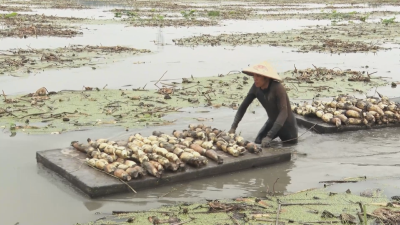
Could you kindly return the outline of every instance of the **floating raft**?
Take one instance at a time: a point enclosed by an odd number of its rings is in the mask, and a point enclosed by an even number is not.
[[[339,133],[349,131],[367,130],[370,129],[377,129],[393,127],[400,127],[400,123],[396,124],[392,123],[390,123],[386,125],[374,125],[370,128],[363,124],[364,125],[349,125],[343,126],[339,128],[332,124],[329,124],[321,120],[320,118],[308,117],[303,116],[295,114],[298,126],[308,129],[312,128],[311,130],[315,132],[320,134],[331,133]]]
[[[323,121],[319,118],[300,116],[302,115],[295,114],[296,119],[298,124],[298,126],[302,127],[306,129],[309,129],[313,127],[312,131],[322,134],[329,133],[339,133],[349,131],[354,131],[372,129],[377,129],[393,127],[400,127],[400,123],[396,124],[390,123],[386,125],[374,125],[370,128],[364,125],[350,125],[342,126],[339,130],[339,128],[332,124],[329,124]],[[396,98],[389,99],[392,101],[400,103],[400,97]]]
[[[79,189],[92,198],[100,197],[113,194],[132,192],[127,185],[115,178],[95,170],[84,163],[87,156],[83,153],[71,148],[66,149],[58,149],[39,151],[36,153],[37,162],[69,181],[74,186]],[[204,167],[198,168],[187,166],[186,170],[181,172],[173,172],[165,171],[161,178],[147,176],[137,179],[133,179],[127,183],[136,191],[146,189],[158,187],[163,185],[209,177],[226,173],[257,167],[268,165],[281,162],[290,161],[291,157],[291,153],[287,150],[265,149],[258,154],[248,153],[238,157],[234,157],[222,151],[217,152],[224,160],[223,164],[217,164],[216,162],[209,160],[208,165]]]

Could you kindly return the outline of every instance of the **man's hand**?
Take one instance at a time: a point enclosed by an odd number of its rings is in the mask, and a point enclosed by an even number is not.
[[[235,134],[236,129],[232,128],[229,130],[230,135],[231,134]]]
[[[267,136],[268,137],[263,138],[261,143],[261,147],[266,148],[266,147],[270,147],[270,144],[272,140],[271,138]]]

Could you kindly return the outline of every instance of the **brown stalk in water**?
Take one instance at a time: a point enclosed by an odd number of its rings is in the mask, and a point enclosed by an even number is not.
[[[277,208],[276,222],[276,225],[280,224],[279,223],[279,216],[281,208],[281,204],[279,200],[278,210]]]
[[[121,179],[111,174],[104,172],[106,171],[100,170],[92,166],[87,163],[86,163],[89,167],[93,167],[92,168],[97,170],[110,176],[115,178],[119,180],[126,185],[135,193],[137,193],[130,185]]]
[[[359,181],[345,180],[332,180],[330,181],[321,181],[318,183],[355,183]]]
[[[277,178],[273,185],[273,194],[275,194],[275,185],[277,182],[279,178]]]
[[[172,212],[170,211],[112,211],[113,216],[114,215],[123,214],[138,213],[160,213],[167,214]]]
[[[238,221],[232,216],[230,214],[226,213],[232,220],[233,221],[235,225],[239,225]]]
[[[157,83],[160,82],[160,81],[164,76],[167,72],[166,70],[164,73],[154,85],[159,89],[161,88],[157,86]],[[143,89],[144,89],[144,88],[143,87]]]

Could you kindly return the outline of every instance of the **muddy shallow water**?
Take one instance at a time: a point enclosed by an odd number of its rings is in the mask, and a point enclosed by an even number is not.
[[[399,193],[400,184],[398,168],[399,129],[388,129],[328,135],[321,135],[313,133],[307,133],[302,136],[297,146],[287,147],[294,152],[306,153],[306,155],[294,153],[290,162],[188,182],[142,191],[137,194],[124,194],[95,199],[91,199],[85,196],[55,175],[35,162],[35,151],[63,147],[68,145],[71,140],[84,141],[87,137],[98,138],[103,137],[117,139],[126,139],[129,134],[122,128],[117,129],[100,129],[89,131],[83,131],[58,135],[46,135],[28,136],[21,133],[11,139],[6,131],[0,135],[2,150],[8,159],[19,159],[17,160],[5,160],[2,164],[1,176],[4,180],[0,197],[3,207],[2,224],[13,224],[17,222],[21,224],[72,224],[78,222],[84,222],[96,219],[108,214],[113,210],[145,210],[167,204],[196,201],[207,199],[226,198],[232,198],[240,196],[264,196],[267,189],[271,190],[275,179],[280,178],[275,186],[275,191],[293,192],[314,187],[322,187],[319,181],[341,179],[347,177],[367,176],[367,178],[382,177],[389,177],[355,184],[343,184],[329,187],[336,191],[345,191],[348,187],[355,193],[370,188],[382,188],[389,197]],[[227,109],[218,110],[212,113],[194,113],[198,110],[210,110],[206,108],[197,108],[178,115],[170,115],[167,119],[181,118],[175,125],[167,127],[151,128],[136,130],[147,136],[155,129],[167,132],[175,128],[182,129],[189,123],[195,122],[192,118],[201,117],[214,118],[213,122],[205,122],[221,129],[228,129],[234,115],[235,111]],[[239,126],[238,132],[242,132],[243,136],[250,139],[254,138],[266,117],[263,109],[257,108],[255,114],[246,114]],[[306,129],[300,129],[299,134],[305,133]],[[12,167],[13,173],[8,172]],[[278,142],[274,143],[279,146]]]
[[[271,190],[274,182],[279,178],[274,190],[286,192],[293,192],[314,187],[322,187],[319,181],[340,179],[348,177],[366,176],[373,179],[354,184],[342,184],[328,187],[335,191],[344,191],[349,187],[353,193],[380,186],[388,196],[399,195],[400,179],[399,164],[400,128],[361,131],[348,133],[323,135],[309,132],[300,137],[299,143],[295,146],[287,147],[294,153],[290,162],[234,173],[142,191],[137,194],[124,194],[95,199],[88,198],[51,172],[36,163],[35,151],[66,147],[73,140],[84,141],[87,137],[96,138],[126,139],[129,134],[140,131],[146,136],[154,130],[169,132],[175,128],[182,129],[189,123],[197,122],[192,118],[201,117],[213,118],[214,122],[205,122],[220,129],[229,129],[236,111],[229,109],[190,108],[184,113],[168,115],[165,119],[170,120],[178,119],[175,125],[166,127],[154,127],[128,132],[123,128],[101,128],[93,130],[65,133],[58,135],[28,135],[19,133],[12,138],[6,129],[0,133],[1,151],[3,162],[0,166],[0,177],[2,181],[0,192],[1,211],[0,224],[69,224],[94,220],[109,214],[113,210],[144,210],[168,204],[219,198],[231,198],[241,196],[264,196],[267,189]],[[174,46],[170,40],[204,33],[213,34],[239,32],[267,32],[294,29],[304,26],[330,23],[330,21],[299,21],[226,21],[224,26],[201,28],[135,28],[117,24],[103,25],[81,25],[85,28],[83,36],[69,39],[40,37],[40,38],[17,39],[5,38],[0,41],[0,49],[24,48],[28,45],[33,48],[50,48],[73,44],[123,45],[140,48],[151,49],[153,53],[128,58],[112,64],[100,65],[94,71],[90,67],[75,69],[51,70],[21,78],[4,75],[0,77],[0,88],[10,95],[32,92],[43,86],[53,91],[69,89],[79,89],[84,85],[97,87],[120,88],[125,85],[133,85],[127,88],[142,87],[146,84],[159,79],[164,72],[169,71],[163,79],[178,79],[193,76],[213,76],[235,70],[240,70],[248,65],[265,59],[271,61],[280,73],[292,69],[294,64],[298,69],[309,68],[313,64],[321,67],[364,70],[386,77],[391,81],[400,81],[399,48],[376,53],[366,53],[333,55],[320,53],[295,53],[289,48],[263,46],[217,47],[198,47],[194,48]],[[245,138],[253,139],[267,118],[263,109],[257,108],[255,114],[246,113],[237,131],[242,133]],[[400,88],[380,87],[379,92],[391,97],[400,96]],[[194,113],[198,110],[209,110],[211,113]],[[300,128],[299,136],[307,130]],[[157,40],[165,45],[155,45]],[[310,8],[318,7],[310,3]],[[374,94],[374,89],[368,94]]]

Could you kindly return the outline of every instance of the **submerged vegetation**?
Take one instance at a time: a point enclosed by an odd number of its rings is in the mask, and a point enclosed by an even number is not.
[[[247,45],[260,45],[267,44],[271,46],[281,46],[285,47],[296,48],[298,52],[317,52],[338,54],[343,53],[370,52],[375,52],[388,49],[380,45],[387,43],[400,43],[400,36],[394,35],[400,27],[399,23],[394,23],[394,18],[391,22],[354,24],[327,26],[318,26],[306,29],[301,29],[279,32],[259,33],[221,34],[216,36],[205,34],[197,36],[175,39],[173,41],[176,45],[183,46],[190,46],[209,45],[213,46],[228,45],[232,46]],[[381,40],[384,35],[385,39]],[[386,23],[386,26],[381,25]]]
[[[76,36],[82,34],[77,27],[71,26],[67,23],[75,22],[79,22],[84,20],[83,19],[70,17],[61,17],[41,15],[36,14],[34,15],[24,14],[20,14],[15,12],[8,14],[0,14],[0,25],[4,25],[4,29],[0,29],[0,37],[18,37],[22,38],[44,36],[71,37]]]
[[[48,69],[71,68],[77,68],[91,65],[94,70],[96,63],[91,60],[94,58],[103,58],[103,62],[111,62],[119,57],[144,53],[149,53],[150,51],[146,49],[138,49],[121,46],[93,46],[71,45],[69,46],[53,49],[36,49],[30,48],[26,50],[20,49],[12,49],[7,51],[3,51],[3,53],[0,57],[0,75],[10,75],[18,77],[25,76]],[[101,63],[101,61],[97,61],[97,63]]]
[[[369,224],[373,222],[377,223],[392,224],[400,223],[400,212],[396,208],[400,206],[396,200],[388,201],[386,197],[382,195],[381,190],[369,190],[370,195],[364,195],[360,196],[353,194],[348,190],[343,193],[338,193],[332,192],[327,189],[311,189],[295,193],[281,196],[274,195],[273,192],[264,197],[245,197],[232,199],[214,200],[208,200],[207,202],[193,203],[182,203],[147,211],[115,211],[111,215],[83,225],[118,224],[183,224],[288,224],[303,224]]]
[[[228,107],[236,110],[252,84],[249,80],[248,76],[240,73],[231,73],[227,75],[219,75],[214,77],[188,78],[182,78],[181,82],[164,83],[164,87],[154,90],[149,90],[142,87],[131,89],[110,90],[103,87],[92,87],[84,86],[83,90],[54,92],[41,88],[38,92],[20,96],[8,96],[3,93],[4,100],[0,105],[0,126],[7,128],[9,123],[16,124],[14,130],[30,133],[57,133],[101,126],[120,126],[127,129],[137,127],[156,125],[167,125],[174,122],[162,120],[165,114],[177,112],[182,108],[192,106],[208,106],[213,108]],[[370,77],[358,71],[349,71],[330,70],[323,68],[310,69],[290,71],[281,74],[283,83],[288,93],[291,98],[332,97],[341,93],[361,93],[387,83],[378,77]],[[256,100],[253,104],[259,104]]]

